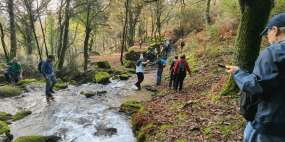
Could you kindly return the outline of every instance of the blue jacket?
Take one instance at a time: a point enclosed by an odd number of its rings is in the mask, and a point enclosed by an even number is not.
[[[43,61],[41,69],[41,71],[44,77],[47,77],[45,76],[49,75],[53,74],[53,67],[52,62],[51,62],[48,60],[44,61]]]
[[[258,132],[270,135],[282,136],[285,137],[284,133],[285,123],[285,43],[278,43],[272,45],[268,47],[260,54],[255,63],[254,71],[250,74],[248,71],[241,69],[237,70],[233,75],[236,82],[240,89],[245,92],[255,95],[259,96],[263,100],[258,104],[258,108],[257,112],[255,116],[255,120],[251,123],[253,128]]]
[[[153,66],[153,65],[157,64],[157,68],[159,69],[163,69],[164,68],[159,68],[159,64],[163,61],[159,60],[162,58],[158,59],[155,63],[149,65],[149,66]]]

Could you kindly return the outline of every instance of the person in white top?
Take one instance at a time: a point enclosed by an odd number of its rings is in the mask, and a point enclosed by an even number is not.
[[[143,65],[145,65],[150,62],[149,61],[148,59],[147,62],[143,62],[143,58],[144,59],[142,55],[138,61],[137,60],[136,67],[136,73],[138,78],[138,82],[135,83],[135,87],[136,85],[139,91],[141,88],[141,84],[144,79],[143,69]]]

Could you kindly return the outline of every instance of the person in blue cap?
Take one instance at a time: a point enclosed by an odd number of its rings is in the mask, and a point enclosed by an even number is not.
[[[256,95],[263,100],[258,104],[258,105],[254,120],[251,122],[249,122],[244,132],[244,142],[259,142],[263,141],[270,142],[285,142],[285,136],[284,132],[285,124],[285,13],[281,13],[272,17],[269,22],[265,30],[261,34],[261,36],[267,33],[269,41],[271,45],[266,48],[259,56],[256,61],[253,73],[249,73],[249,72],[245,70],[235,66],[226,66],[228,73],[232,74],[239,88],[243,91],[248,93],[252,95]]]

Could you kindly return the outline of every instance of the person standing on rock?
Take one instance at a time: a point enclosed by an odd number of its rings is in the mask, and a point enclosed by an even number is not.
[[[173,87],[175,87],[175,82],[176,78],[173,74],[175,65],[176,65],[178,58],[178,56],[175,56],[174,60],[172,61],[169,73],[170,73],[170,77],[169,84],[168,88],[171,89],[172,83],[173,81]]]
[[[140,58],[136,63],[136,72],[138,80],[139,81],[135,83],[135,86],[139,89],[137,90],[141,90],[141,84],[144,79],[143,69],[143,65],[147,65],[145,64],[149,63],[149,59],[147,62],[143,62],[144,59],[142,55]]]
[[[5,67],[8,67],[8,69],[4,74],[6,79],[9,85],[11,82],[9,75],[13,75],[15,82],[16,84],[19,80],[19,76],[21,80],[22,79],[22,75],[23,71],[21,64],[18,62],[18,58],[16,57],[14,57],[12,61],[7,62],[5,65]]]
[[[193,74],[191,74],[191,70],[188,63],[185,59],[185,54],[183,54],[180,56],[180,60],[178,60],[175,66],[173,74],[175,76],[176,74],[176,78],[174,92],[177,92],[178,86],[179,83],[179,93],[182,93],[183,82],[186,76],[187,70],[190,76]]]
[[[162,77],[163,70],[166,65],[166,61],[165,60],[161,58],[161,55],[157,55],[157,59],[159,59],[154,63],[149,65],[149,66],[153,66],[153,65],[157,64],[157,81],[156,85],[160,85]]]
[[[180,42],[180,46],[181,48],[180,53],[182,53],[183,48],[185,45],[185,43],[182,38]]]
[[[141,38],[139,42],[140,48],[141,49],[142,42]]]
[[[46,80],[46,89],[45,91],[47,98],[51,98],[52,100],[54,99],[52,95],[50,94],[52,93],[56,93],[53,90],[53,88],[57,82],[56,77],[53,71],[53,66],[52,61],[54,61],[55,57],[54,55],[48,55],[48,57],[46,61],[43,61],[41,69],[41,71],[43,75]],[[52,84],[50,86],[50,84],[52,80]]]

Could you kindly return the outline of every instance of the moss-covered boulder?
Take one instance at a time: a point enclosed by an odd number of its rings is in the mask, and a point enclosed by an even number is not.
[[[72,80],[68,83],[71,85],[80,85],[74,80]]]
[[[5,76],[1,74],[0,77],[0,83],[5,83],[6,81],[6,80]]]
[[[121,73],[121,71],[119,70],[114,70],[113,74],[116,75],[120,75]]]
[[[13,135],[10,134],[10,129],[7,124],[1,121],[0,122],[0,142],[11,142],[13,138]]]
[[[13,115],[3,112],[0,112],[0,121],[4,121],[11,120],[13,117]]]
[[[136,70],[134,69],[129,69],[128,72],[133,73],[135,74],[136,72]]]
[[[15,115],[14,116],[12,120],[12,121],[16,121],[21,119],[33,113],[30,111],[22,111],[20,112],[19,112]]]
[[[0,89],[0,97],[11,97],[15,96],[20,95],[21,92],[20,92],[19,88],[8,86],[1,86]]]
[[[120,80],[128,80],[129,79],[129,75],[127,74],[123,74],[121,75],[120,76]]]
[[[23,136],[25,137],[21,137],[17,139],[14,141],[12,142],[56,142],[60,140],[61,138],[57,136]]]
[[[128,68],[134,68],[135,66],[135,65],[134,61],[126,60],[124,64],[125,67]]]
[[[89,98],[95,96],[97,94],[94,92],[88,92],[90,93],[86,93],[83,95],[87,98]]]
[[[33,82],[37,82],[37,80],[35,79],[23,79],[25,80],[21,80],[16,83],[15,84],[15,85],[20,86],[26,85]]]
[[[84,94],[84,91],[80,91],[80,94]]]
[[[119,112],[124,112],[128,115],[132,116],[132,115],[137,113],[139,111],[143,111],[143,104],[142,106],[139,102],[135,101],[128,101],[124,103],[120,106]]]
[[[100,55],[100,53],[95,51],[91,51],[90,54],[90,55],[94,56],[98,55],[96,56]]]
[[[109,79],[111,78],[110,74],[109,74],[106,72],[98,72],[95,76],[95,80],[94,80],[96,83],[105,84],[109,83]]]
[[[68,85],[64,84],[60,84],[58,83],[54,86],[59,90],[60,89],[64,89],[68,88]],[[55,90],[56,90],[56,89],[55,88]]]
[[[114,73],[114,69],[110,68],[112,69],[108,69],[107,72],[110,74]]]
[[[6,133],[4,132],[9,132],[10,130],[10,129],[7,124],[1,121],[0,122],[0,135]]]
[[[59,78],[57,78],[57,84],[63,84],[64,82]]]
[[[126,52],[124,56],[126,60],[135,61],[137,61],[138,60],[140,56],[140,52],[137,52],[132,49],[128,52],[127,53]]]
[[[96,62],[96,65],[100,68],[106,69],[110,69],[111,67],[110,63],[106,60],[100,61],[100,60]]]

